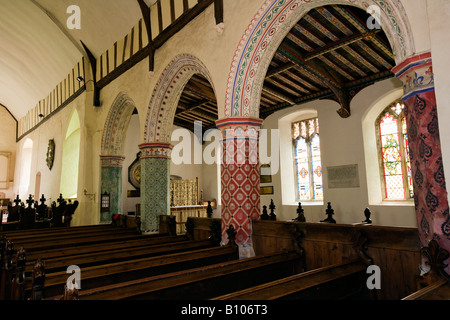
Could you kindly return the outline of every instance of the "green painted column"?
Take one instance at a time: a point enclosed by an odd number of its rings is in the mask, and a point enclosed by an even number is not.
[[[170,169],[171,153],[173,146],[169,144],[159,143],[146,143],[139,146],[142,152],[140,160],[141,168],[141,229],[145,232],[159,232],[159,215],[170,215]]]
[[[122,166],[124,157],[118,156],[101,156],[101,192],[102,194],[106,192],[110,194],[110,211],[100,213],[100,223],[107,223],[112,221],[112,216],[115,214],[122,214]]]

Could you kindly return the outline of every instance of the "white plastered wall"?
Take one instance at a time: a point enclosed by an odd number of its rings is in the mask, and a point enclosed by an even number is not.
[[[302,202],[307,222],[318,222],[326,218],[325,213],[327,202],[331,202],[337,222],[346,224],[359,223],[365,219],[364,214],[365,208],[369,207],[372,213],[372,221],[377,225],[417,227],[414,206],[412,202],[383,203],[380,199],[369,199],[369,189],[373,190],[373,181],[368,179],[375,179],[379,182],[379,168],[377,162],[371,164],[372,156],[378,158],[377,154],[363,148],[370,134],[375,135],[375,117],[372,122],[373,110],[378,110],[381,105],[385,107],[399,97],[401,93],[401,85],[399,81],[393,78],[370,86],[358,93],[353,99],[351,105],[351,116],[346,119],[340,118],[336,111],[339,107],[336,102],[329,100],[319,100],[296,106],[280,111],[270,116],[264,121],[263,129],[279,129],[280,135],[280,170],[274,174],[272,183],[266,184],[274,186],[274,195],[261,195],[261,205],[269,205],[272,198],[277,208],[277,219],[284,221],[293,219],[297,217],[296,210],[297,206],[294,189],[295,180],[294,176],[290,122],[301,118],[305,119],[317,112],[319,118],[322,158],[324,198],[323,203],[314,203]],[[330,189],[328,185],[327,168],[337,166],[354,165],[358,165],[360,187],[356,188]]]

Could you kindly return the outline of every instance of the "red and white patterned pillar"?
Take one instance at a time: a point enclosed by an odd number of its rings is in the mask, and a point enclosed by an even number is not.
[[[442,248],[450,252],[450,222],[449,207],[443,165],[435,91],[432,58],[430,53],[425,53],[408,59],[393,69],[395,76],[403,82],[404,90],[403,100],[405,104],[405,113],[407,122],[411,163],[412,169],[415,206],[421,242],[422,246],[427,246],[432,239],[436,240]],[[447,272],[450,271],[450,267],[447,267]]]
[[[242,118],[229,118],[216,121],[217,128],[221,130],[222,134],[221,192],[222,210],[221,208],[222,222],[222,243],[228,243],[226,230],[232,225],[236,231],[236,243],[239,245],[249,244],[252,242],[251,235],[252,237],[251,221],[259,219],[260,211],[260,190],[259,151],[258,141],[259,131],[262,123],[262,119]]]

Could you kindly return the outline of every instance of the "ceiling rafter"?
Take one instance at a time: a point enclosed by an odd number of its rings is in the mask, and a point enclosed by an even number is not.
[[[334,9],[341,14],[345,18],[356,28],[362,33],[365,33],[369,31],[364,23],[363,23],[351,12],[344,6],[333,6]],[[388,45],[379,39],[379,37],[372,37],[370,40],[385,54],[386,54],[389,59],[394,60],[394,56],[391,49],[390,49],[389,45]]]
[[[350,102],[349,95],[345,87],[342,83],[337,82],[329,73],[324,70],[327,70],[315,62],[311,61],[305,61],[303,57],[294,49],[289,47],[285,44],[282,44],[278,50],[294,63],[306,69],[320,78],[323,82],[323,84],[333,91],[341,106],[337,113],[342,117],[345,118],[350,116]]]
[[[366,12],[354,7],[337,5],[320,7],[310,11],[291,29],[275,53],[265,77],[260,98],[260,117],[264,119],[274,112],[295,105],[319,99],[329,99],[337,101],[341,107],[337,112],[343,118],[350,116],[350,103],[355,94],[369,85],[381,80],[393,77],[391,70],[394,63],[393,56],[382,30],[369,30],[360,22],[365,19]],[[193,130],[193,121],[202,120],[204,130],[215,127],[218,114],[214,91],[209,82],[202,76],[194,75],[186,86],[182,94],[174,123]]]
[[[180,115],[191,111],[204,105],[210,101],[205,99],[198,102],[189,105],[182,103],[179,102],[178,106],[183,108],[180,111],[180,108],[177,109],[176,115]]]

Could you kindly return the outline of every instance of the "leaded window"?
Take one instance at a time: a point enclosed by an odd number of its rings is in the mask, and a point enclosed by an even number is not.
[[[408,137],[406,119],[404,110],[405,106],[402,101],[396,101],[390,105],[381,113],[376,122],[377,137],[377,141],[379,152],[379,158],[384,200],[405,200],[413,198],[413,191],[412,174],[409,153]]]
[[[292,129],[293,133],[294,163],[294,167],[296,173],[297,201],[323,200],[322,170],[321,161],[321,155],[319,131],[319,123],[318,118],[314,118],[293,123]]]

